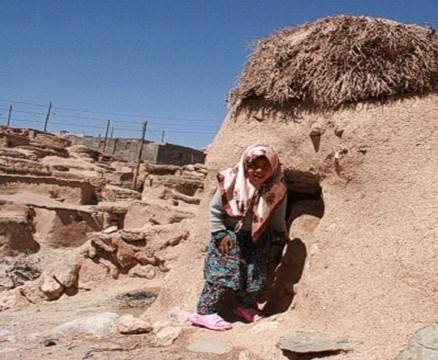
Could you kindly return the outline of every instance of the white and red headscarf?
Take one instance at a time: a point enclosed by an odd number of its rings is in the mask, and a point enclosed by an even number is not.
[[[251,229],[253,241],[256,241],[265,230],[274,211],[283,199],[287,190],[284,180],[284,176],[281,167],[277,153],[270,147],[266,145],[251,145],[244,151],[238,164],[219,173],[217,176],[220,191],[226,213],[230,216],[241,218],[235,230],[239,231],[242,225],[242,222],[248,210],[252,209],[253,212]],[[248,164],[260,157],[266,157],[272,168],[273,172],[271,176],[260,188],[256,188],[249,180],[247,176],[247,170]]]

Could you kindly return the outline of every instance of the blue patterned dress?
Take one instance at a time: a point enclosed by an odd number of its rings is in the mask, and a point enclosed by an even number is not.
[[[204,266],[204,276],[205,282],[197,306],[197,313],[201,315],[217,313],[219,304],[224,295],[229,291],[235,291],[236,306],[247,307],[257,307],[256,296],[263,289],[269,264],[271,241],[273,234],[286,231],[284,218],[286,201],[281,204],[274,215],[270,226],[260,237],[256,242],[252,241],[250,230],[245,228],[238,233],[223,228],[231,228],[238,221],[214,210],[221,209],[221,200],[216,194],[212,201],[211,209],[212,215],[211,221],[212,235],[206,254]],[[222,255],[218,248],[219,243],[226,234],[230,236],[234,244],[228,255]]]

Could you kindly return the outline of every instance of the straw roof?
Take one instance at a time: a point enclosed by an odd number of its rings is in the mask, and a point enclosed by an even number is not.
[[[384,19],[340,15],[324,18],[312,23],[293,28],[285,28],[266,38],[254,42],[252,55],[247,62],[235,88],[230,93],[227,100],[229,105],[234,105],[246,99],[259,99],[274,104],[281,104],[287,101],[298,103],[306,102],[319,109],[330,109],[360,101],[377,99],[382,100],[398,95],[417,94],[438,91],[438,35],[435,29],[430,26],[408,25]]]

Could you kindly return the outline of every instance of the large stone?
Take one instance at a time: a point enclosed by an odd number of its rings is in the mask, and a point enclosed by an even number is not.
[[[155,345],[155,346],[159,346],[163,347],[170,346],[182,333],[182,328],[178,327],[169,326],[163,328],[157,333],[154,341]]]
[[[62,285],[68,288],[73,287],[77,287],[78,279],[78,273],[80,268],[80,264],[74,256],[71,258],[63,259],[63,261],[57,262],[53,267],[50,273],[52,277]]]
[[[418,331],[411,340],[407,349],[402,352],[395,360],[434,360],[438,359],[438,324],[433,324],[433,325],[425,327]]]
[[[50,333],[55,335],[58,334],[67,334],[71,335],[84,334],[100,337],[115,333],[117,328],[117,323],[119,316],[118,314],[110,312],[98,314],[92,316],[79,318],[68,322],[58,326],[52,329]]]
[[[146,333],[151,332],[153,328],[152,328],[151,324],[144,320],[135,317],[131,314],[126,314],[121,316],[118,320],[117,327],[119,332],[123,334],[135,334]]]
[[[353,350],[353,346],[344,338],[331,338],[324,334],[312,333],[298,333],[290,337],[282,337],[277,344],[278,347],[283,350],[298,354],[305,354],[312,353],[310,354],[325,353],[338,353]]]
[[[40,289],[44,294],[48,300],[55,300],[59,298],[62,294],[64,290],[65,287],[53,278],[52,276],[48,275],[44,275],[43,282],[41,286],[40,285]]]

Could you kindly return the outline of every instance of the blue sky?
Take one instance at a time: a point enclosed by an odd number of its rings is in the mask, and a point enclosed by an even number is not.
[[[7,125],[11,105],[10,126],[44,129],[49,101],[52,105],[47,130],[55,133],[64,130],[74,133],[104,136],[109,123],[109,135],[116,137],[141,137],[142,122],[148,121],[146,139],[154,141],[162,141],[201,149],[212,142],[228,110],[225,103],[226,95],[234,86],[250,53],[250,42],[267,36],[284,27],[294,27],[328,16],[343,14],[382,17],[409,24],[429,24],[438,29],[438,0],[213,0],[133,0],[129,1],[97,0],[0,0],[0,125]]]

